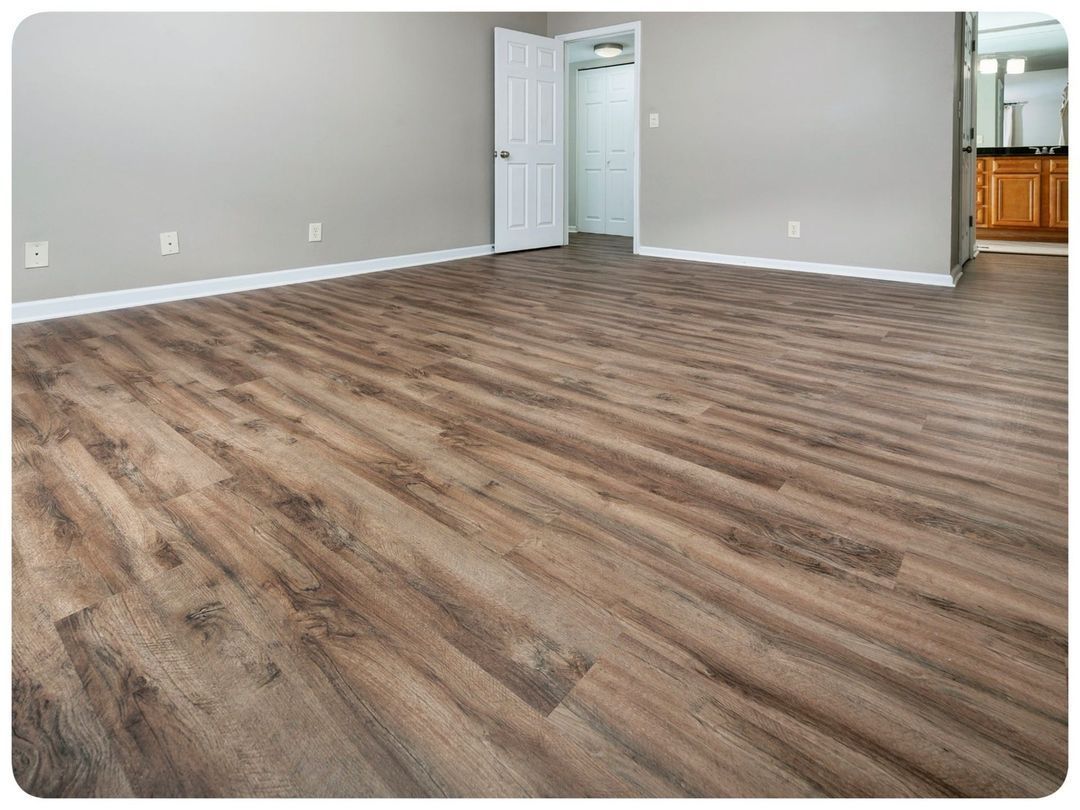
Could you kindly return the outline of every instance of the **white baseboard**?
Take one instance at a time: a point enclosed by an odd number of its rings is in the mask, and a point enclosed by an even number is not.
[[[568,232],[571,233],[578,233],[578,227],[574,225],[569,225],[568,228]]]
[[[1036,255],[1068,256],[1068,243],[1031,242],[999,240],[979,240],[976,247],[981,251],[988,252]]]
[[[125,308],[285,285],[437,263],[492,254],[495,246],[488,244],[474,246],[300,268],[161,285],[16,303],[12,304],[12,323],[21,323]]]
[[[640,246],[640,255],[663,258],[764,269],[815,273],[940,286],[955,286],[956,280],[952,273],[936,273],[894,270],[890,269],[752,257],[658,247]]]

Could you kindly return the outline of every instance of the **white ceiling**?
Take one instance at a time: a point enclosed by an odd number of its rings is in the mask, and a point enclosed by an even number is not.
[[[984,31],[1034,23],[1057,22],[1055,18],[1045,14],[1033,12],[979,12],[978,25],[980,31]]]
[[[1025,56],[1028,60],[1027,71],[1068,67],[1068,46],[1064,29],[1057,20],[1047,15],[1027,12],[979,12],[978,52],[982,56]]]
[[[634,38],[632,33],[621,34],[567,43],[565,51],[566,62],[570,64],[577,62],[594,60],[599,58],[594,54],[593,47],[597,44],[611,42],[622,44],[624,49],[620,57],[623,58],[634,55]]]

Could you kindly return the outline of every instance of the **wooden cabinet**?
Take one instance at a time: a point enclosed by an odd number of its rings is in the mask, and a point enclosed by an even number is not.
[[[1032,157],[979,157],[976,162],[976,193],[975,222],[979,238],[1043,241],[1067,241],[1068,207],[1068,158],[1045,156]]]
[[[976,187],[975,224],[977,228],[986,228],[989,224],[988,212],[989,194],[989,177],[988,168],[989,158],[976,158]]]
[[[1004,174],[1021,174],[1040,173],[1043,158],[996,157],[991,159],[991,171],[993,175]]]
[[[1039,228],[1041,216],[1040,205],[1040,173],[1035,172],[992,174],[992,184],[990,216],[990,226],[994,228]]]
[[[1048,198],[1048,225],[1052,228],[1068,228],[1068,163],[1067,159],[1050,160]]]

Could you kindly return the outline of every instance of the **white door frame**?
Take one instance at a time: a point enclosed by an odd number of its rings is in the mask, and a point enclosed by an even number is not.
[[[573,41],[620,34],[632,33],[634,37],[634,97],[635,117],[634,134],[633,223],[633,254],[640,253],[640,177],[641,157],[640,136],[642,113],[640,102],[640,74],[643,46],[640,20],[626,23],[558,35],[554,38],[563,41],[564,45]],[[564,99],[563,134],[564,156],[564,212],[569,212],[569,155],[568,135],[569,115],[574,114],[569,109],[569,92],[565,92]],[[569,60],[564,58],[565,81],[564,86],[568,87],[571,79]],[[569,225],[568,216],[564,216],[564,244],[569,244]]]

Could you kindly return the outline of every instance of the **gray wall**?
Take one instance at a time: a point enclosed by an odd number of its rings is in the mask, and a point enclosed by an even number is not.
[[[566,13],[548,14],[549,36],[641,19],[641,239],[643,245],[772,258],[947,273],[955,250],[953,204],[956,17],[953,13]],[[802,239],[786,238],[787,220],[802,221]],[[650,112],[659,112],[662,126],[651,130],[645,123]]]
[[[492,242],[493,162],[492,30],[495,25],[544,34],[544,13],[406,14],[47,14],[31,16],[16,30],[13,46],[13,301],[21,301],[483,244]],[[23,270],[23,242],[50,242],[50,268]],[[178,230],[182,252],[162,258],[157,234]],[[324,242],[308,244],[307,223],[323,222]]]
[[[953,120],[955,89],[955,14],[558,13],[382,14],[53,14],[33,15],[17,29],[13,49],[13,301],[23,301],[482,244],[492,240],[493,172],[492,27],[556,34],[638,19],[643,21],[642,110],[661,113],[660,129],[642,128],[642,244],[740,255],[946,273],[955,248]],[[50,268],[23,270],[22,242],[49,240]],[[181,254],[160,257],[158,232],[179,230]],[[323,222],[324,242],[305,241],[310,221]],[[785,238],[788,219],[802,221],[802,239]]]

